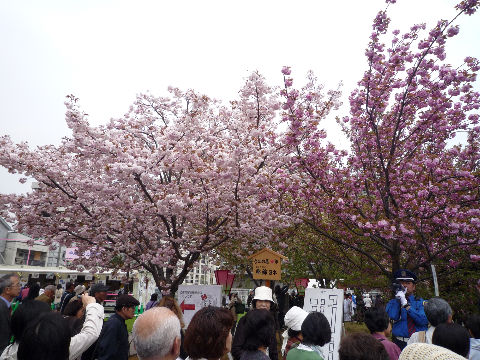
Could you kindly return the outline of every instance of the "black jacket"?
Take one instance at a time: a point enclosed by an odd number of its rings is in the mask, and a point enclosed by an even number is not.
[[[102,360],[128,360],[129,350],[129,346],[127,326],[126,327],[125,320],[119,315],[114,313],[103,326],[95,352],[95,359]]]
[[[10,308],[6,304],[4,300],[0,298],[0,354],[8,346],[10,339],[11,335],[10,312]]]
[[[66,306],[69,302],[75,295],[75,292],[70,292],[72,293],[66,292],[63,293],[60,304],[60,313],[63,314]]]

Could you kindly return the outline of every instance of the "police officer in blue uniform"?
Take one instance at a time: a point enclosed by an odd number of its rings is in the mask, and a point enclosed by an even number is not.
[[[393,342],[402,349],[406,346],[411,334],[417,331],[423,331],[427,330],[428,322],[424,310],[423,304],[424,300],[414,295],[417,276],[411,271],[404,269],[400,269],[394,273],[394,281],[393,286],[395,295],[395,299],[390,300],[386,307],[386,311],[391,319],[394,321],[392,330],[393,338]]]

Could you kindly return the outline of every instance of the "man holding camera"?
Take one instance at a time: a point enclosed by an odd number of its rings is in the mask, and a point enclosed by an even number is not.
[[[428,322],[424,311],[423,304],[424,300],[415,296],[415,283],[417,279],[416,275],[411,271],[404,269],[400,269],[394,273],[393,290],[395,294],[395,299],[390,300],[386,306],[386,310],[390,318],[394,321],[392,333],[393,335],[393,342],[403,349],[407,344],[410,337],[414,332],[427,330]]]

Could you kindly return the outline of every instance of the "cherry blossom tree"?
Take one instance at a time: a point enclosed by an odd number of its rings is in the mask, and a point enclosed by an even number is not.
[[[445,45],[448,39],[458,34],[460,28],[451,23],[460,15],[471,15],[479,8],[479,1],[471,0],[457,4],[458,13],[452,21],[441,21],[425,35],[425,24],[414,25],[405,35],[396,30],[388,34],[389,19],[386,11],[380,11],[374,21],[370,41],[365,53],[369,67],[349,98],[350,114],[338,120],[351,145],[350,151],[339,151],[330,143],[325,143],[325,132],[318,127],[322,109],[309,106],[309,100],[315,94],[300,94],[293,86],[289,68],[285,68],[284,115],[289,127],[285,142],[295,154],[291,159],[289,172],[285,172],[281,190],[291,195],[298,218],[316,232],[321,241],[328,240],[336,246],[323,249],[337,256],[354,251],[359,262],[368,262],[375,266],[373,273],[389,276],[397,269],[406,267],[418,271],[426,269],[430,264],[441,262],[456,266],[456,251],[470,251],[473,260],[480,253],[480,133],[479,118],[480,94],[474,90],[473,84],[480,68],[478,60],[468,56],[458,67],[446,64]],[[460,145],[452,145],[454,138],[459,133],[466,135],[466,141]],[[391,39],[390,45],[385,44],[384,39]]]
[[[237,100],[226,105],[193,91],[183,92],[171,87],[169,97],[158,97],[148,94],[139,95],[125,116],[96,127],[89,124],[88,115],[81,110],[76,97],[68,96],[66,122],[73,133],[58,146],[47,145],[31,150],[26,143],[14,144],[8,136],[0,138],[0,164],[13,173],[20,173],[39,182],[39,189],[24,195],[1,195],[2,213],[22,232],[34,238],[41,237],[49,244],[75,245],[80,256],[76,263],[94,271],[101,268],[130,270],[142,267],[152,274],[157,286],[164,291],[175,292],[201,254],[211,254],[221,244],[237,239],[260,246],[275,237],[273,230],[288,224],[288,214],[279,212],[270,199],[276,199],[276,170],[284,164],[278,150],[276,114],[280,107],[280,99],[259,74],[253,73],[246,81]]]

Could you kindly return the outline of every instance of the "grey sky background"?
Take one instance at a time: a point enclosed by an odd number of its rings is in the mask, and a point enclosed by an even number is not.
[[[73,94],[80,98],[81,107],[90,115],[91,124],[100,124],[125,113],[137,94],[148,90],[157,95],[165,95],[169,85],[185,89],[193,88],[212,97],[227,100],[235,98],[246,77],[253,71],[259,70],[271,85],[280,85],[282,79],[281,68],[285,65],[291,66],[296,86],[302,83],[309,68],[328,88],[343,80],[343,102],[347,102],[349,94],[366,69],[364,50],[368,43],[372,21],[378,11],[387,5],[381,0],[344,1],[307,0],[303,1],[264,0],[224,1],[196,0],[174,1],[67,0],[23,1],[0,0],[0,135],[9,134],[16,142],[27,141],[32,146],[59,143],[62,137],[70,135],[64,120],[66,94]],[[400,0],[388,9],[392,22],[390,28],[405,31],[414,23],[427,22],[427,28],[439,19],[451,19],[456,12],[453,6],[459,1],[439,0]],[[447,47],[447,60],[457,66],[468,55],[480,58],[480,14],[459,17],[460,33]],[[0,193],[30,191],[30,183],[21,185],[16,177],[0,167]],[[343,148],[347,146],[332,117],[322,125],[327,129],[331,141]],[[336,115],[345,115],[349,109],[345,106]]]

